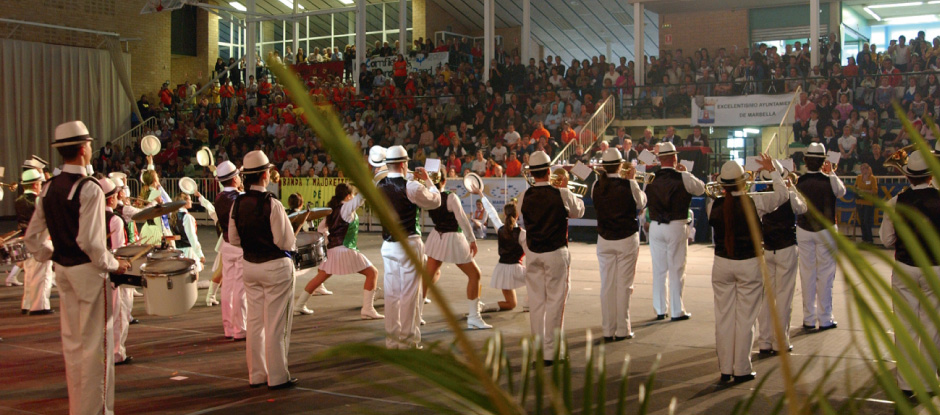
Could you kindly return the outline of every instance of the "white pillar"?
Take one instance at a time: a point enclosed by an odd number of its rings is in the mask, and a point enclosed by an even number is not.
[[[293,22],[292,20],[293,29],[292,50],[296,57],[299,45],[299,22],[295,16]],[[298,8],[298,0],[293,0],[293,9],[292,14],[296,15]],[[285,62],[284,61],[285,65],[289,65],[294,62]]]
[[[637,1],[634,5],[633,15],[634,27],[634,44],[635,82],[637,86],[645,85],[644,79],[645,77],[644,59],[645,53],[644,49],[645,29],[645,6],[641,3]]]
[[[257,66],[256,62],[257,56],[255,48],[256,38],[255,40],[256,26],[260,23],[252,20],[257,16],[254,14],[255,10],[255,0],[246,0],[247,5],[246,6],[248,14],[246,14],[247,27],[246,48],[246,60],[245,65],[246,69],[245,82],[247,86],[249,82],[248,76],[256,75]]]
[[[522,0],[522,17],[520,50],[521,63],[524,65],[528,65],[529,60],[532,56],[531,49],[531,13],[530,0]]]
[[[495,47],[494,43],[495,39],[494,28],[494,9],[495,7],[494,0],[483,0],[484,8],[484,60],[483,81],[484,83],[489,80],[490,72],[489,70],[491,61],[494,59],[495,51]]]
[[[819,20],[820,10],[820,4],[819,0],[810,0],[810,38],[811,60],[811,65],[815,66],[819,64],[819,35],[820,37],[819,28],[820,24]]]
[[[360,66],[365,60],[367,51],[366,44],[366,0],[356,0],[356,21],[355,34],[356,58],[353,70],[354,81],[358,86],[358,90],[361,94],[362,89],[362,85],[358,85]]]
[[[404,56],[408,57],[408,52],[409,46],[407,42],[407,0],[399,0],[399,33],[400,53]]]

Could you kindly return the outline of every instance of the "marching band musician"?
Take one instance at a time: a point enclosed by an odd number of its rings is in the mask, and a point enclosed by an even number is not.
[[[37,315],[52,314],[50,299],[52,285],[54,277],[51,260],[39,261],[35,258],[27,258],[23,263],[23,268],[25,272],[23,284],[24,290],[21,308],[24,314]],[[19,229],[25,233],[35,210],[36,199],[41,190],[45,178],[39,169],[31,168],[24,170],[21,174],[21,183],[24,193],[15,200],[15,207]]]
[[[892,287],[917,315],[926,330],[928,338],[920,338],[917,333],[905,319],[901,319],[911,337],[918,346],[921,354],[928,356],[927,342],[933,342],[935,347],[940,347],[940,337],[935,326],[924,309],[937,309],[938,305],[937,293],[932,290],[924,269],[918,267],[903,240],[897,237],[891,217],[885,214],[879,233],[882,243],[889,248],[894,247],[897,266],[912,279],[912,284],[905,282],[896,272],[892,272]],[[934,229],[940,229],[940,192],[930,184],[934,180],[923,154],[919,151],[914,151],[908,157],[908,163],[900,169],[912,186],[888,201],[889,206],[904,205],[917,211],[930,221]],[[940,258],[932,254],[923,235],[930,231],[912,226],[912,230],[925,250],[934,275],[940,275]],[[936,379],[904,379],[898,370],[897,381],[900,389],[909,397],[913,395],[911,383],[920,382],[927,386]],[[921,290],[931,303],[922,304],[914,292]],[[929,372],[936,373],[937,365],[935,361],[928,357]]]
[[[114,362],[115,366],[130,363],[134,357],[127,356],[125,345],[128,329],[131,319],[134,288],[126,286],[116,286],[112,285],[112,310],[114,333]],[[126,229],[123,218],[114,212],[121,189],[110,178],[100,178],[98,182],[105,195],[105,222],[107,226],[107,237],[106,241],[108,249],[113,251],[126,245],[127,241]]]
[[[285,210],[289,217],[292,214],[302,212],[304,211],[304,203],[303,196],[298,192],[291,194],[288,198],[288,205]],[[299,301],[303,293],[301,293],[295,301],[295,313],[308,315],[314,312],[306,307],[306,299],[303,301]],[[310,295],[331,295],[334,293],[326,288],[325,283],[320,283]],[[308,231],[310,227],[309,220],[302,225],[303,231]],[[298,273],[298,277],[303,274],[308,270],[300,270]],[[324,223],[321,220],[321,225]]]
[[[818,326],[820,331],[836,328],[837,324],[832,315],[832,289],[836,271],[836,264],[833,256],[835,248],[833,239],[823,224],[814,219],[808,212],[797,217],[797,241],[799,253],[800,272],[803,301],[803,329],[814,330]],[[841,179],[835,174],[832,166],[826,159],[827,154],[824,146],[819,143],[811,143],[806,152],[804,158],[808,172],[799,178],[797,188],[805,197],[807,202],[818,210],[822,216],[835,226],[836,200],[845,195],[846,189]]]
[[[195,261],[195,272],[197,276],[203,270],[206,259],[203,253],[198,237],[196,220],[188,211],[193,205],[191,196],[181,191],[174,200],[181,201],[185,201],[185,205],[170,216],[170,226],[173,233],[180,237],[176,242],[176,247],[181,250],[184,258],[188,258]]]
[[[360,316],[363,320],[386,318],[375,310],[374,303],[378,271],[367,257],[358,250],[358,238],[359,220],[356,210],[364,204],[365,200],[360,193],[354,194],[353,189],[348,183],[338,183],[334,195],[327,205],[333,210],[318,226],[318,231],[327,238],[327,258],[319,267],[318,274],[308,283],[295,301],[294,312],[300,314],[314,314],[305,305],[310,296],[331,276],[359,273],[366,277],[363,289],[363,303]]]
[[[630,168],[626,179],[620,177],[620,171],[624,161],[619,151],[615,148],[609,148],[602,153],[601,167],[606,175],[599,172],[591,193],[597,213],[597,253],[601,277],[601,301],[603,336],[605,341],[610,342],[632,338],[633,334],[629,311],[639,249],[639,225],[636,212],[645,207],[647,200],[646,196],[634,179],[635,169]]]
[[[49,164],[44,160],[33,154],[29,159],[25,160],[22,166],[22,172],[33,170],[38,171],[42,177],[41,181],[44,182],[47,178],[44,168]],[[22,205],[24,215],[28,212],[29,216],[20,215],[20,207],[17,208],[18,229],[24,233],[29,222],[34,208],[35,198],[35,194],[39,194],[37,189],[33,194],[28,202],[29,206]],[[24,269],[25,263],[23,262],[15,263],[8,273],[5,283],[6,286],[21,286],[25,284],[17,280],[16,277],[21,269]],[[24,301],[22,309],[25,315],[29,310],[29,305],[26,299],[26,290],[24,290]],[[15,202],[17,207],[24,202],[19,202],[20,197]],[[24,276],[24,279],[28,277]]]
[[[653,285],[653,305],[659,321],[665,319],[668,308],[672,321],[688,320],[692,314],[685,312],[682,299],[688,244],[688,218],[692,197],[702,195],[706,189],[704,183],[686,170],[685,166],[678,163],[676,148],[671,142],[660,143],[658,156],[662,167],[656,174],[655,180],[649,183],[645,190],[647,196],[651,222],[649,230],[649,240],[652,259]],[[668,272],[669,300],[666,296],[667,274]]]
[[[772,355],[780,352],[779,346],[781,342],[787,351],[793,350],[789,338],[789,329],[792,312],[792,305],[799,262],[798,258],[795,216],[805,214],[807,208],[802,196],[793,189],[788,189],[789,203],[784,202],[777,209],[765,214],[761,218],[765,262],[768,270],[768,278],[771,283],[775,296],[778,315],[784,329],[784,338],[782,342],[775,341],[775,334],[772,322],[769,302],[764,301],[758,317],[759,334],[758,345],[760,353]],[[760,175],[762,181],[773,181],[773,175],[770,170],[761,170]],[[773,191],[775,185],[771,185],[764,191]]]
[[[480,299],[482,288],[480,270],[474,259],[478,251],[476,240],[469,220],[464,212],[459,198],[455,193],[445,190],[447,180],[443,173],[439,172],[439,180],[436,185],[441,194],[442,204],[428,212],[435,226],[428,236],[424,252],[427,257],[427,271],[436,276],[444,262],[454,263],[468,278],[466,293],[469,301],[467,323],[468,329],[491,329],[492,327],[483,320],[481,314],[482,304]],[[423,312],[423,300],[419,304],[419,310]],[[426,297],[427,287],[423,291],[423,297]]]
[[[152,206],[161,203],[169,203],[171,200],[162,187],[158,173],[151,167],[143,172],[141,176],[141,181],[145,187],[141,192],[141,197],[147,201]],[[160,246],[163,243],[164,237],[173,235],[169,228],[166,216],[152,219],[146,222],[143,226],[140,233],[141,243]],[[169,245],[173,245],[172,240]]]
[[[239,171],[231,161],[224,161],[217,166],[216,170],[217,178],[223,187],[222,191],[218,193],[214,204],[223,239],[219,253],[222,269],[221,304],[224,334],[226,338],[238,340],[246,340],[246,331],[247,301],[243,276],[243,251],[241,247],[231,244],[229,236],[231,227],[230,222],[232,207],[237,197],[241,194],[238,188],[242,185]],[[213,296],[219,286],[213,283],[207,294]]]
[[[29,250],[38,261],[53,260],[56,264],[55,270],[60,299],[61,332],[69,397],[69,407],[72,414],[113,413],[114,393],[113,348],[113,322],[109,310],[109,296],[108,272],[124,273],[131,265],[126,261],[117,259],[106,249],[106,234],[104,193],[98,183],[89,177],[86,168],[92,157],[92,138],[82,121],[69,121],[56,127],[53,145],[65,161],[61,173],[53,179],[37,199],[35,212],[30,222],[25,239]]]
[[[499,259],[491,275],[491,288],[500,289],[504,296],[505,301],[498,302],[499,310],[506,311],[514,309],[517,303],[516,289],[525,287],[525,267],[523,261],[525,254],[524,242],[526,237],[525,230],[521,229],[518,223],[519,212],[517,206],[513,200],[504,205],[505,225],[495,213],[495,208],[483,193],[484,189],[480,188],[470,192],[479,196],[481,204],[493,214],[487,216],[497,232],[497,239]],[[524,302],[523,311],[528,311],[528,301],[527,296]]]
[[[437,209],[441,204],[441,197],[437,188],[432,185],[424,168],[415,168],[414,180],[408,180],[405,175],[409,157],[403,146],[397,145],[387,149],[385,160],[388,170],[387,176],[378,182],[377,187],[383,192],[398,215],[400,224],[408,236],[407,241],[398,241],[383,227],[383,244],[381,249],[385,273],[385,313],[386,345],[388,349],[409,348],[420,348],[419,311],[418,303],[421,295],[421,278],[416,268],[419,264],[412,263],[401,246],[404,242],[421,255],[425,251],[420,233],[419,222],[420,209]]]
[[[270,182],[270,164],[266,155],[258,149],[245,155],[243,163],[243,171],[248,191],[239,195],[233,204],[228,225],[228,238],[230,245],[243,249],[243,270],[244,288],[249,303],[247,321],[247,363],[249,375],[249,385],[254,388],[267,384],[269,389],[281,389],[293,387],[299,380],[291,377],[288,368],[288,352],[292,317],[291,308],[294,285],[294,264],[288,251],[296,251],[294,232],[282,204],[266,187]],[[230,285],[227,280],[223,287]]]
[[[722,166],[719,178],[723,193],[706,207],[715,242],[715,255],[712,272],[716,322],[716,344],[721,382],[728,382],[733,378],[737,383],[755,379],[750,359],[750,353],[754,337],[754,324],[757,319],[761,304],[763,284],[756,249],[762,249],[754,246],[745,210],[750,208],[758,218],[775,210],[788,199],[788,194],[785,184],[773,164],[773,160],[765,154],[759,159],[762,169],[770,171],[774,185],[773,193],[748,194],[743,188],[746,178],[742,166],[732,159]]]
[[[563,330],[564,314],[570,281],[570,256],[567,245],[568,218],[581,218],[584,213],[584,203],[567,188],[567,177],[563,177],[558,188],[551,186],[549,180],[551,159],[544,151],[534,151],[529,158],[529,171],[535,181],[534,185],[526,189],[518,198],[526,231],[526,283],[530,309],[530,326],[533,334],[542,337],[545,366],[553,365],[555,330]]]
[[[111,172],[108,176],[118,189],[115,198],[117,206],[113,208],[113,212],[121,218],[125,225],[125,244],[130,244],[137,243],[140,238],[136,223],[131,218],[141,211],[137,208],[130,205],[130,193],[129,189],[126,185],[126,174],[119,172]],[[114,297],[124,302],[121,305],[122,309],[126,311],[126,317],[130,324],[138,324],[140,321],[132,316],[133,308],[134,298],[143,295],[138,292],[134,286],[125,285],[127,286],[119,286],[114,289],[121,294]],[[113,307],[117,308],[118,304]]]

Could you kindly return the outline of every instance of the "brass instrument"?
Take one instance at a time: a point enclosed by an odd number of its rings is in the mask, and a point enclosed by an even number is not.
[[[655,179],[655,174],[636,171],[634,174],[634,178],[639,184],[647,185]],[[618,173],[621,178],[627,179],[631,170],[635,172],[636,168],[624,160]],[[598,176],[607,174],[606,170],[601,166],[599,165],[594,167],[595,172]]]
[[[279,183],[281,178],[279,172],[275,166],[271,166],[269,169],[269,176],[272,183]]]
[[[883,167],[888,168],[894,168],[903,174],[902,167],[907,165],[908,161],[908,155],[914,150],[915,144],[910,145],[906,146],[899,149],[894,153],[883,163]]]
[[[6,188],[7,189],[11,192],[15,192],[19,185],[18,183],[4,183],[0,182],[0,187]]]
[[[560,188],[562,187],[566,180],[568,180],[567,187],[576,197],[581,198],[587,194],[588,190],[587,185],[577,182],[571,181],[568,172],[563,168],[559,167],[552,172],[549,178],[549,182],[552,186]],[[535,186],[535,180],[529,174],[529,166],[523,166],[522,173],[525,179],[530,186]]]
[[[441,181],[444,176],[442,172],[442,171],[439,170],[435,172],[430,172],[429,171],[428,176],[430,180],[433,184],[438,185]]]

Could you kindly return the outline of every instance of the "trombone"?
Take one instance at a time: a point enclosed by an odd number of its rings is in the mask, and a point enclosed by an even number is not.
[[[744,191],[746,195],[758,195],[766,192],[760,191],[752,191],[753,185],[772,185],[775,183],[770,180],[752,180],[753,177],[756,177],[755,172],[751,171],[746,171],[745,174],[746,179],[740,189]],[[705,195],[712,199],[716,199],[722,196],[726,185],[720,182],[710,182],[705,185]],[[789,172],[784,180],[784,182],[788,188],[796,185],[798,176],[795,172]]]

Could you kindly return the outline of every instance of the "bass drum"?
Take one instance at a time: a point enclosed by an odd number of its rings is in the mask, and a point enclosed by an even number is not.
[[[323,234],[316,232],[300,232],[296,238],[297,251],[293,256],[296,270],[303,270],[317,266],[326,260],[326,246]]]
[[[151,315],[164,316],[173,316],[183,314],[190,310],[195,304],[197,297],[197,276],[195,272],[195,261],[187,258],[175,258],[148,262],[141,267],[141,271],[143,278],[143,292],[145,300],[147,313]]]

